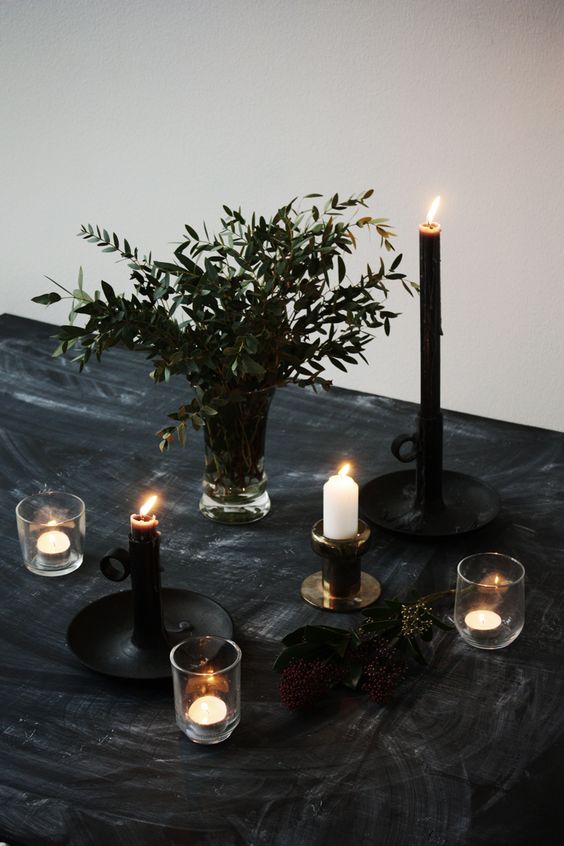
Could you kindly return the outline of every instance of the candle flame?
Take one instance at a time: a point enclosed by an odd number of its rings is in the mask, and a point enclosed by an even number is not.
[[[437,211],[438,207],[440,203],[440,195],[437,195],[433,201],[427,215],[426,222],[428,224],[434,223],[434,217]]]
[[[142,506],[139,510],[139,515],[143,516],[147,515],[150,512],[157,500],[157,496],[154,495],[148,499]]]
[[[339,468],[338,475],[343,477],[348,475],[348,474],[350,470],[350,464],[346,463],[340,469]]]

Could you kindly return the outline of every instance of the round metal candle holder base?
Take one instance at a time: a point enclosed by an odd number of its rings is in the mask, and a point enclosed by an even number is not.
[[[67,633],[68,645],[77,658],[90,669],[109,676],[135,680],[162,680],[171,678],[169,655],[172,646],[191,635],[216,635],[230,639],[233,634],[233,625],[230,615],[219,603],[203,595],[186,590],[174,589],[162,589],[162,597],[164,622],[168,643],[164,639],[160,647],[152,649],[142,649],[134,645],[131,638],[133,625],[133,592],[127,591],[111,594],[95,601],[80,611],[70,623]]]
[[[416,477],[414,470],[392,473],[376,478],[365,485],[360,491],[360,509],[366,520],[379,527],[407,535],[425,537],[443,537],[472,532],[491,522],[499,514],[500,500],[496,491],[482,481],[467,475],[451,471],[443,471],[442,484],[444,507],[437,510],[423,510],[415,506]]]
[[[333,597],[328,590],[324,590],[323,573],[319,571],[309,576],[301,583],[301,596],[307,603],[323,610],[347,612],[359,610],[370,605],[378,599],[381,593],[381,586],[378,580],[366,572],[361,572],[361,584],[359,593],[353,597],[347,598]]]
[[[351,537],[340,539],[327,538],[324,534],[324,520],[319,520],[313,526],[311,536],[312,549],[323,559],[322,570],[307,577],[301,585],[301,596],[308,604],[327,611],[355,611],[368,606],[380,596],[381,590],[380,584],[374,577],[360,570],[361,556],[369,549],[371,530],[364,521],[359,520],[356,534]]]

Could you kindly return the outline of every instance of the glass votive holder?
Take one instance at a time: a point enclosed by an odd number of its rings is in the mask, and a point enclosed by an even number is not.
[[[507,646],[516,639],[522,630],[525,616],[524,585],[525,570],[522,564],[514,558],[501,553],[488,552],[471,555],[461,560],[458,565],[454,612],[454,620],[457,630],[465,641],[473,646],[484,649],[497,649]]]
[[[233,641],[215,636],[193,636],[175,646],[170,653],[174,688],[176,722],[179,728],[194,742],[201,744],[217,744],[227,739],[240,721],[240,676],[241,650]]]
[[[85,528],[85,503],[77,496],[63,492],[45,491],[26,497],[19,502],[16,508],[17,527],[24,564],[33,573],[45,576],[61,576],[76,570],[83,562]]]

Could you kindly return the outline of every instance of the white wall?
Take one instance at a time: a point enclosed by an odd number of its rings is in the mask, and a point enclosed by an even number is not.
[[[48,288],[42,274],[72,283],[81,263],[91,287],[103,277],[126,289],[127,271],[74,236],[81,222],[97,222],[162,255],[187,222],[216,221],[222,202],[269,213],[293,195],[312,191],[350,193],[374,186],[372,212],[389,216],[396,225],[409,274],[418,277],[417,226],[436,192],[443,195],[443,407],[564,430],[564,282],[563,137],[564,61],[564,4],[559,0],[279,0],[0,0],[2,311],[58,322],[65,314],[30,304],[29,298]],[[418,303],[398,293],[392,304],[404,313],[388,339],[380,335],[371,348],[369,363],[335,379],[338,384],[410,400],[418,400]]]

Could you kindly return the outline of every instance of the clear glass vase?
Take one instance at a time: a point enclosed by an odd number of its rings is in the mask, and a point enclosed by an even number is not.
[[[199,507],[203,515],[217,522],[233,524],[243,524],[260,520],[270,512],[270,501],[267,491],[267,477],[264,467],[265,440],[268,414],[275,388],[267,388],[244,394],[239,402],[226,404],[218,409],[218,414],[208,418],[204,429],[205,451],[205,463],[202,495]]]

